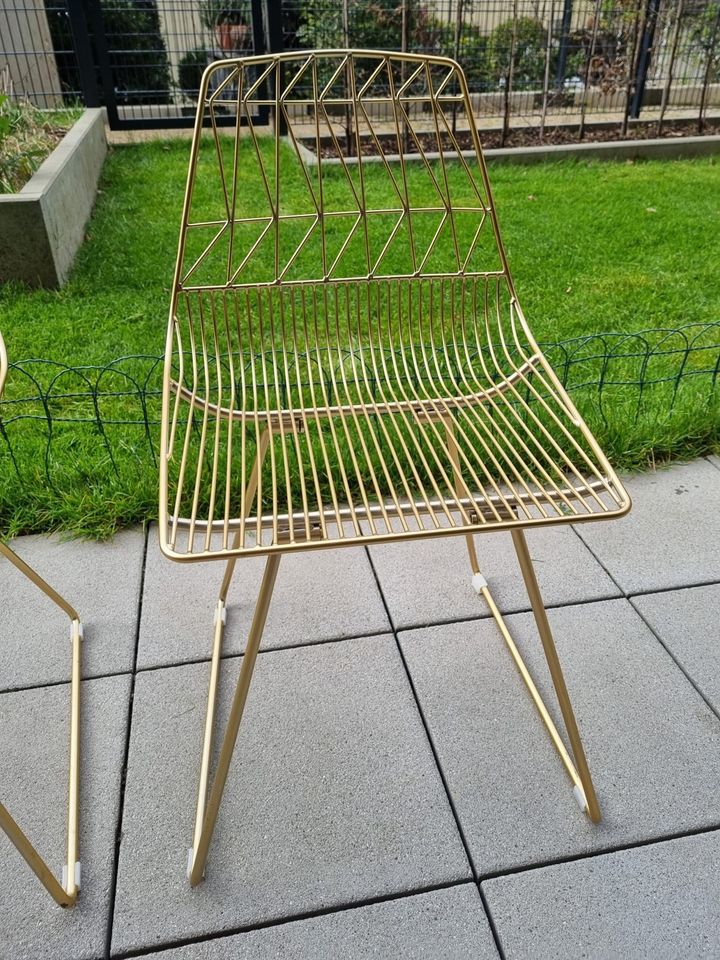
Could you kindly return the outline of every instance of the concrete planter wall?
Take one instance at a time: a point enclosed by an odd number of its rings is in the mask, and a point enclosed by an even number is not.
[[[107,150],[103,109],[88,109],[18,194],[0,195],[0,282],[16,279],[34,287],[60,287],[66,281],[78,249],[83,240],[85,227],[94,203],[99,176]]]

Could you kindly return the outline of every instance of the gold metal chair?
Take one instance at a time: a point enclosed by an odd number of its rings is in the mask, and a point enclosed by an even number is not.
[[[51,896],[62,908],[75,905],[80,889],[79,833],[80,701],[80,682],[82,627],[79,616],[72,606],[59,594],[32,568],[4,543],[0,540],[0,555],[5,557],[69,617],[71,624],[71,691],[69,780],[67,844],[67,860],[62,872],[62,883],[58,880],[5,806],[0,802],[0,826],[14,845]],[[2,394],[8,368],[8,361],[4,341],[0,334],[0,398]]]
[[[524,535],[524,528],[621,516],[631,501],[530,333],[516,296],[501,238],[465,79],[457,64],[445,58],[373,51],[298,51],[211,64],[203,79],[192,147],[172,296],[164,373],[159,539],[164,555],[178,561],[223,560],[226,564],[217,602],[197,812],[187,871],[192,885],[201,881],[282,553],[455,534],[466,536],[474,587],[487,604],[571,778],[576,799],[594,823],[601,815]],[[506,530],[511,534],[562,713],[571,750],[563,743],[480,572],[473,535]],[[266,556],[265,570],[214,781],[208,793],[215,707],[228,589],[238,556]],[[263,137],[257,117],[269,112],[275,134]],[[223,135],[218,118],[235,117],[231,135]]]

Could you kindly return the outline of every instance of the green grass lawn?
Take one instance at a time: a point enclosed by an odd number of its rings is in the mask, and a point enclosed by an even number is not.
[[[620,163],[575,162],[538,166],[493,166],[490,173],[502,231],[521,302],[538,340],[551,343],[600,332],[628,333],[720,321],[720,165],[709,159]],[[162,354],[189,145],[177,141],[115,148],[106,163],[96,209],[70,282],[61,292],[29,292],[10,285],[0,289],[0,323],[12,362],[37,357],[74,365],[105,364],[118,357],[137,354],[156,356]],[[155,514],[156,474],[142,428],[108,425],[105,444],[94,426],[56,425],[48,461],[45,424],[9,422],[22,408],[6,404],[1,410],[15,455],[15,464],[0,434],[0,527],[14,531],[59,528],[101,536],[118,526]],[[593,390],[579,391],[575,398],[617,465],[636,468],[654,458],[689,455],[718,447],[718,405],[711,397],[709,375],[690,380],[679,392],[671,415],[668,411],[668,388],[649,390],[640,406],[633,388],[618,388],[618,401],[598,411]],[[85,395],[49,408],[70,417],[84,410],[93,418],[86,382],[65,376],[62,392]],[[137,399],[103,397],[100,412],[105,421],[137,418]],[[705,335],[706,352],[690,361],[707,368],[720,347],[720,327]],[[7,399],[28,396],[29,381],[11,371]],[[122,393],[128,378],[113,374],[104,381],[106,391]],[[303,183],[298,171],[288,187],[302,197]],[[51,372],[37,367],[34,371],[46,386]],[[653,371],[663,372],[662,357],[653,359]],[[148,416],[158,414],[153,400]],[[244,189],[255,189],[249,178]]]

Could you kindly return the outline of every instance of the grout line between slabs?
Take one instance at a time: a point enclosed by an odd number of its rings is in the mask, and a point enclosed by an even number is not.
[[[392,631],[398,653],[409,684],[428,743],[460,838],[472,876],[481,899],[486,917],[500,960],[506,960],[494,922],[487,909],[472,859],[469,843],[465,835],[462,824],[434,743],[427,720],[424,714],[415,685],[399,640],[398,634],[369,549],[365,547],[367,558]]]
[[[707,698],[695,680],[665,643],[657,632],[644,615],[633,602],[633,598],[650,595],[657,592],[671,592],[675,590],[691,589],[693,587],[683,587],[669,588],[664,591],[651,590],[646,593],[627,593],[620,585],[596,553],[582,538],[573,525],[573,530],[583,543],[592,556],[610,578],[622,592],[624,598],[658,643],[715,717],[720,720],[720,713]],[[693,585],[698,586],[713,585],[716,581],[710,583]]]
[[[576,854],[572,854],[535,863],[513,867],[498,871],[493,871],[480,875],[478,883],[482,884],[490,880],[501,879],[546,868],[564,865],[586,860],[593,860],[604,856],[636,850],[697,836],[709,836],[720,832],[720,821],[714,824],[682,831],[659,835],[651,838],[619,844],[592,851]]]
[[[110,957],[116,898],[125,796],[132,724],[135,685],[137,674],[136,670],[142,614],[150,523],[145,528],[144,549],[138,596],[136,630],[126,729],[126,736],[123,761],[121,772],[120,790],[114,848],[113,867],[108,904],[108,911],[104,953],[106,960]]]
[[[242,934],[289,925],[293,923],[320,918],[381,904],[393,902],[444,890],[466,886],[475,885],[472,880],[461,880],[428,885],[350,902],[272,919],[255,924],[248,924],[187,938],[183,938],[154,945],[121,951],[113,955],[112,960],[129,960],[190,945],[225,939]]]
[[[260,649],[260,654],[317,646],[378,636],[394,636],[394,629],[398,634],[419,630],[492,619],[491,615],[480,612],[478,614],[402,625],[388,629],[381,629],[349,635],[288,643]],[[634,598],[720,585],[720,578],[690,584],[655,588],[608,596],[601,596],[555,603],[549,602],[545,605],[547,610],[560,609],[567,607],[581,607],[586,605],[611,602],[624,599],[632,603]],[[128,669],[83,675],[83,682],[150,672],[177,667],[210,663],[210,657],[203,656],[137,667],[137,663]],[[70,680],[51,680],[43,682],[0,688],[0,696],[58,686],[69,685]],[[501,611],[504,616],[514,616],[533,612],[530,606]],[[226,660],[244,655],[242,651],[221,654],[221,659]],[[595,560],[602,565],[592,550],[588,547]]]

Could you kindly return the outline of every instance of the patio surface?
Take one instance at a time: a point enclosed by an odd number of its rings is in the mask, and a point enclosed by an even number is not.
[[[4,836],[0,835],[0,959],[73,960],[144,956],[168,960],[436,958],[491,960],[503,958],[718,958],[720,944],[720,460],[712,457],[628,480],[635,510],[623,520],[527,534],[603,811],[603,823],[594,827],[578,810],[562,766],[481,599],[473,592],[462,538],[284,558],[203,884],[192,892],[185,877],[199,771],[214,604],[222,567],[174,565],[160,556],[156,531],[129,530],[104,545],[21,537],[13,546],[78,608],[84,621],[81,827],[82,895],[74,911],[56,908]],[[0,788],[4,802],[58,873],[64,856],[70,650],[63,618],[8,563],[0,566]],[[483,570],[553,713],[557,712],[508,534],[477,539]],[[259,581],[261,561],[239,562],[231,593],[219,723],[224,722]]]

